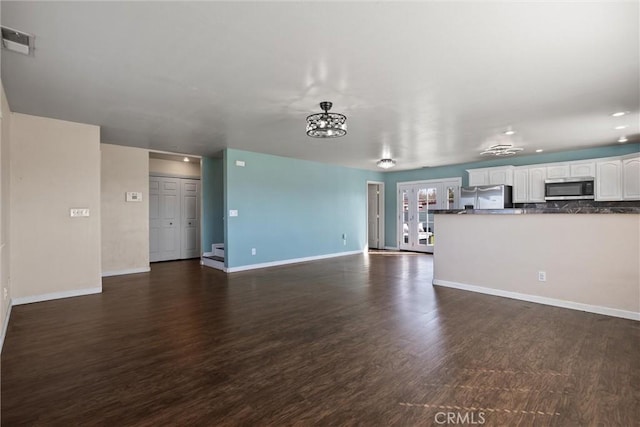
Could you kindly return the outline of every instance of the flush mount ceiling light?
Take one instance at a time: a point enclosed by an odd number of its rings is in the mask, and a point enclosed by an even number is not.
[[[626,136],[623,136],[618,139],[619,144],[620,143],[624,143],[629,141],[628,140]]]
[[[505,135],[509,135],[508,136],[514,135],[516,132],[510,129],[502,133]]]
[[[611,115],[611,116],[616,117],[620,117],[625,115],[629,113],[628,111],[619,111],[621,112],[616,112],[612,114]]]
[[[344,115],[336,113],[328,113],[332,106],[331,102],[325,101],[320,103],[320,108],[325,112],[309,115],[306,120],[307,121],[306,132],[308,136],[318,138],[330,138],[341,137],[347,134],[346,118]]]
[[[378,167],[385,169],[388,169],[396,165],[396,161],[390,158],[385,158],[380,160],[376,163]]]
[[[190,159],[188,157],[184,157],[183,160],[185,162],[190,162]]]
[[[489,147],[480,153],[482,155],[493,155],[501,157],[512,156],[523,150],[523,148],[515,147],[511,144],[497,144]]]

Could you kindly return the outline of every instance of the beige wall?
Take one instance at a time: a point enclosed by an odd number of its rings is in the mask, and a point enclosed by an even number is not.
[[[14,303],[26,302],[84,293],[89,290],[101,292],[100,261],[100,128],[95,126],[13,113],[11,117],[11,266],[11,280]],[[70,218],[70,208],[90,208],[90,217]]]
[[[623,311],[640,320],[640,216],[631,214],[540,214],[536,215],[436,215],[437,240],[434,257],[434,284],[440,281],[480,287]],[[538,271],[546,271],[547,282],[538,282]]]
[[[102,159],[101,168],[102,271],[102,275],[122,274],[135,271],[144,271],[149,269],[149,203],[148,199],[149,177],[149,159],[147,150],[136,148],[105,144],[101,144]],[[142,202],[125,202],[125,192],[142,192]]]
[[[9,233],[10,225],[9,221],[10,215],[10,200],[9,193],[10,171],[10,130],[11,114],[1,82],[0,85],[1,109],[0,127],[1,125],[0,138],[0,329],[4,325],[9,308],[11,295],[11,289],[9,281],[10,255],[10,238]]]
[[[175,161],[163,159],[149,158],[149,172],[153,174],[154,173],[165,175],[181,177],[200,178],[200,166],[199,162],[191,162]]]

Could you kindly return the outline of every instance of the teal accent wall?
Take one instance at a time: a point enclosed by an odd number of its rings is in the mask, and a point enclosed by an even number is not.
[[[385,238],[386,246],[397,246],[397,183],[402,182],[458,177],[462,177],[462,186],[468,186],[468,175],[466,171],[468,169],[510,165],[517,166],[578,160],[618,156],[632,153],[640,152],[640,144],[636,143],[578,150],[550,153],[546,153],[517,157],[496,159],[484,161],[405,171],[391,172],[384,173],[385,191]]]
[[[225,232],[225,261],[228,268],[300,258],[363,250],[367,239],[366,215],[367,203],[367,181],[383,181],[383,173],[342,167],[320,163],[231,149],[227,149],[224,154],[225,208],[226,219]],[[228,217],[229,210],[238,210],[238,217]],[[236,160],[245,161],[245,167],[235,165]],[[346,246],[343,242],[342,234],[346,234]],[[251,254],[251,248],[256,248],[256,255]]]
[[[207,252],[211,251],[212,243],[224,243],[224,223],[223,219],[224,211],[224,205],[223,192],[224,188],[223,177],[223,160],[214,158],[202,158],[201,170],[202,188],[202,213],[201,248],[202,252]]]

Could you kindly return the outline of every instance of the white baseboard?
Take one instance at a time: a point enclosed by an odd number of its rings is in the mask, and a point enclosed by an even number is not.
[[[225,271],[229,273],[271,267],[304,262],[313,261],[357,254],[362,254],[364,250],[359,250],[353,251],[334,253],[316,256],[306,257],[270,262],[256,264],[246,265],[235,267],[227,268]]]
[[[80,296],[95,294],[102,292],[102,288],[100,285],[99,287],[73,290],[44,294],[25,297],[13,298],[12,301],[12,305],[19,305],[40,302],[59,299]]]
[[[547,305],[605,315],[633,320],[640,321],[640,312],[636,312],[623,310],[601,306],[592,305],[575,302],[533,295],[513,292],[449,281],[434,279],[432,284],[440,286],[481,293],[496,296],[509,298]]]
[[[110,271],[102,272],[101,276],[106,277],[122,275],[141,273],[150,272],[150,267],[142,267],[138,268],[129,269]]]
[[[398,247],[396,246],[384,246],[384,249],[387,250],[398,250]]]
[[[12,304],[12,300],[9,300],[9,305],[8,303],[7,311],[2,327],[2,329],[0,337],[0,354],[1,354],[9,322],[9,320],[11,313]]]

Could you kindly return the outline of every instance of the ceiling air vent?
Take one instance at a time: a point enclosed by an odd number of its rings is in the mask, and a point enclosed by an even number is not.
[[[34,42],[35,36],[16,30],[3,26],[1,28],[2,42],[2,46],[7,49],[16,52],[27,55],[33,55],[34,49]]]

